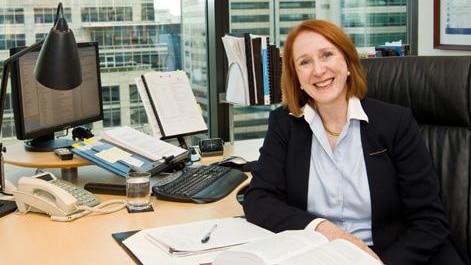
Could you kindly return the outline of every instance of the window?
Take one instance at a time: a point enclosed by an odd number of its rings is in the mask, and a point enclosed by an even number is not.
[[[13,24],[11,25],[19,24],[23,24],[24,22],[24,9],[22,8],[1,8],[0,11],[0,24]]]
[[[129,86],[129,91],[130,113],[131,111],[130,117],[130,121],[132,126],[142,126],[142,125],[147,123],[148,122],[146,113],[139,94],[137,88],[138,87],[134,84],[133,84]]]
[[[210,51],[207,50],[214,44],[208,42],[208,7],[223,2],[228,10],[217,10],[216,12],[226,14],[229,21],[229,29],[225,30],[235,33],[249,32],[255,34],[270,36],[270,42],[282,48],[287,32],[301,20],[319,17],[329,17],[344,28],[358,46],[367,46],[400,39],[407,43],[407,21],[406,0],[344,0],[326,1],[304,0],[157,0],[124,1],[105,0],[84,2],[65,0],[63,4],[65,15],[77,41],[95,41],[99,43],[105,119],[102,123],[97,123],[92,127],[97,130],[115,126],[126,125],[148,127],[147,119],[135,88],[135,78],[148,71],[163,71],[182,70],[189,76],[192,88],[213,136],[219,136],[226,127],[219,127],[227,117],[217,119],[213,118],[221,108],[218,99],[218,94],[207,89],[212,83],[208,76],[212,67],[223,67],[209,64]],[[4,61],[10,47],[30,45],[44,38],[52,26],[57,6],[39,1],[16,0],[5,2],[0,9],[0,50]],[[234,131],[235,139],[262,138],[266,130],[268,113],[275,105],[258,107],[234,107]],[[4,137],[14,137],[14,129],[12,115],[6,108],[2,133]],[[193,143],[202,138],[208,138],[208,135],[199,135],[192,139]],[[217,87],[211,89],[223,90],[223,85],[218,83]],[[217,39],[209,42],[221,42]]]

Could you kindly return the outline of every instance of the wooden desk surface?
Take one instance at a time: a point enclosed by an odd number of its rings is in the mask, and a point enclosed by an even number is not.
[[[78,167],[82,166],[91,165],[89,161],[76,155],[75,154],[73,160],[61,160],[52,152],[36,152],[26,151],[22,142],[16,142],[13,144],[6,145],[7,152],[4,155],[4,159],[5,163],[24,167],[43,168],[67,168]]]
[[[158,200],[152,197],[153,212],[130,214],[125,210],[105,215],[90,215],[71,222],[55,222],[50,220],[48,216],[42,214],[30,213],[24,215],[10,214],[0,218],[0,258],[2,264],[133,264],[134,262],[115,240],[111,237],[112,233],[135,230],[200,220],[244,215],[242,208],[236,200],[236,193],[240,187],[222,200],[207,204],[180,203]],[[249,140],[237,142],[232,146],[226,146],[224,155],[238,155],[250,160],[255,160],[258,156],[258,149],[261,144],[261,140]],[[120,179],[97,167],[85,167],[89,172],[85,170],[79,174],[79,180],[81,184],[98,178],[111,180]],[[98,195],[104,201],[110,199],[123,198],[122,196]],[[223,157],[204,158],[204,163],[210,163]]]

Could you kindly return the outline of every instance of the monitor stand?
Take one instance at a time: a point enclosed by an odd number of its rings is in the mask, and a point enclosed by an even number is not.
[[[40,137],[30,140],[24,142],[25,148],[27,151],[38,152],[49,152],[59,148],[70,148],[74,142],[73,140],[67,139],[56,139],[55,140],[54,135],[50,135],[46,136]]]
[[[178,143],[179,141],[179,146],[184,149],[188,150],[188,145],[187,145],[185,140],[184,137],[185,136],[181,136],[181,135],[177,137]]]

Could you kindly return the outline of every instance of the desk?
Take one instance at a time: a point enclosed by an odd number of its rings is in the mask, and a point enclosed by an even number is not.
[[[51,221],[46,215],[31,213],[24,215],[11,214],[0,218],[0,260],[2,264],[117,264],[135,264],[128,255],[112,237],[112,233],[149,228],[180,223],[209,219],[236,216],[244,214],[242,208],[236,200],[236,193],[240,187],[222,200],[213,203],[205,204],[181,203],[158,200],[152,197],[153,212],[129,214],[124,210],[106,215],[92,215],[70,222],[63,223]],[[231,145],[226,145],[224,156],[238,155],[250,160],[258,159],[258,150],[261,145],[261,140],[248,140],[246,141],[238,141]],[[102,179],[106,178],[113,179],[117,177],[95,166],[82,169],[78,181],[82,184],[94,180],[100,175]],[[98,195],[103,201],[123,197],[110,195]],[[202,163],[210,163],[223,157],[209,157],[203,159]]]
[[[77,167],[91,165],[89,161],[76,155],[75,154],[73,160],[62,160],[57,157],[53,152],[33,152],[25,150],[24,146],[22,142],[18,142],[10,145],[6,145],[7,152],[4,155],[4,162],[10,164],[23,167],[40,168],[61,168],[61,174],[63,179],[70,180],[77,177]]]

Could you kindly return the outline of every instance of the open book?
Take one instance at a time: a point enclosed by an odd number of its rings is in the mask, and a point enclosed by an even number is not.
[[[328,265],[342,265],[346,264],[353,265],[381,265],[382,263],[348,241],[340,239],[330,241],[321,234],[313,231],[303,230],[291,230],[278,233],[270,237],[248,243],[225,250],[218,254],[211,265],[237,265],[241,264],[248,265],[300,265],[305,264]]]

